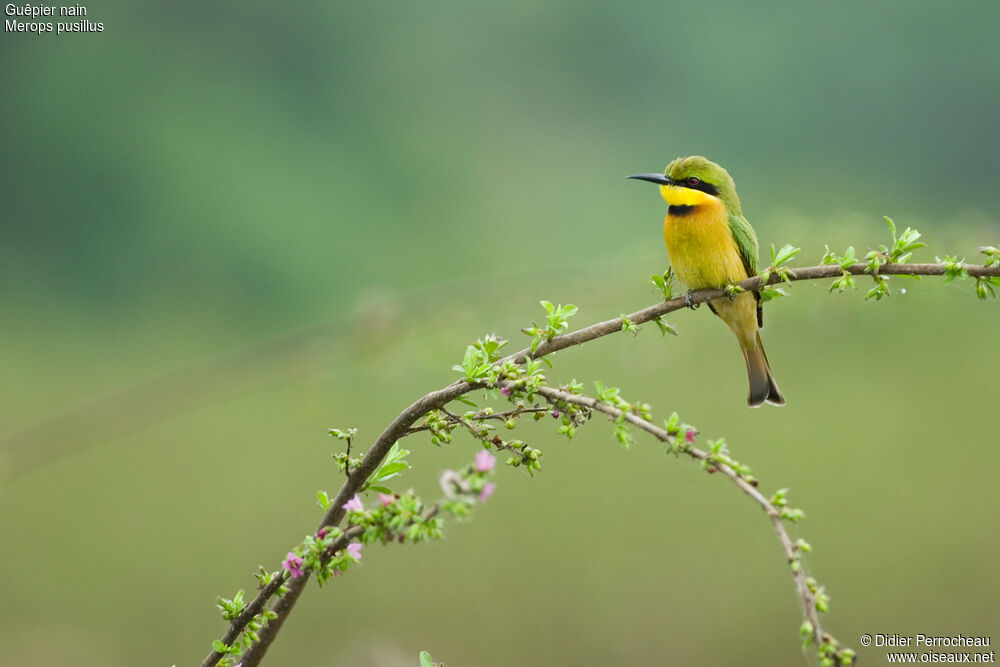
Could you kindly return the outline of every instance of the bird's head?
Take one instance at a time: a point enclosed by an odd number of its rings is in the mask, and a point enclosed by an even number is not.
[[[716,200],[722,201],[729,213],[741,214],[741,207],[733,180],[726,169],[702,156],[679,157],[668,164],[664,174],[654,173],[637,174],[629,177],[660,184],[661,194],[670,206],[696,206]]]

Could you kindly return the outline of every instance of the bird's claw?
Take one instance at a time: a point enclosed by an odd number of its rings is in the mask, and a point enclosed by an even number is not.
[[[687,307],[693,310],[697,308],[701,303],[694,303],[692,296],[693,290],[688,289],[685,293],[684,298],[686,307]]]

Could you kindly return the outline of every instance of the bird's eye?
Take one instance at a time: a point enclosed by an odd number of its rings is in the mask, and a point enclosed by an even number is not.
[[[702,181],[698,178],[693,176],[686,179],[686,184],[691,187],[695,187]]]

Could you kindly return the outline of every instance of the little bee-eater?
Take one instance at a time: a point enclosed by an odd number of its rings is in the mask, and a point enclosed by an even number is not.
[[[664,237],[672,268],[689,289],[722,288],[759,274],[758,242],[753,228],[743,215],[733,180],[727,170],[702,156],[689,156],[673,160],[663,173],[644,173],[628,177],[660,184],[661,194],[669,205],[664,224]],[[781,406],[786,402],[774,379],[758,333],[763,324],[760,296],[755,292],[744,292],[732,297],[724,297],[708,302],[710,309],[725,322],[736,336],[746,363],[749,382],[748,406],[757,408],[765,402]]]

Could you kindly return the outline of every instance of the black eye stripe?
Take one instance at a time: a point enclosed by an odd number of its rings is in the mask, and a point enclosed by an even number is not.
[[[715,186],[702,180],[693,186],[688,184],[685,181],[684,186],[693,189],[701,191],[714,196],[718,194],[718,188]]]

